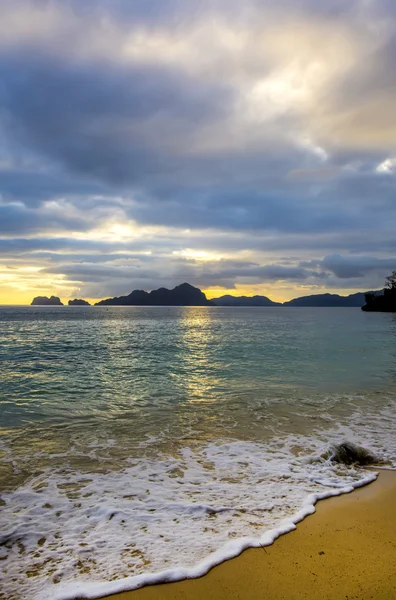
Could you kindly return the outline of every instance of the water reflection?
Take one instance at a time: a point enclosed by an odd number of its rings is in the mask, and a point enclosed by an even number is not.
[[[1,388],[0,433],[14,447],[20,469],[27,473],[35,462],[48,464],[62,458],[67,447],[70,460],[91,462],[94,453],[98,464],[118,463],[139,452],[142,445],[150,451],[148,440],[155,439],[153,454],[161,449],[176,451],[185,442],[237,435],[243,439],[263,439],[280,431],[302,430],[335,414],[343,418],[343,411],[353,411],[351,396],[373,398],[376,405],[395,390],[396,317],[392,315],[374,315],[348,309],[318,310],[277,309],[161,308],[116,308],[107,309],[39,311],[0,309],[2,332],[0,383]],[[9,475],[14,469],[0,443],[1,458]]]
[[[219,375],[223,368],[216,352],[217,347],[218,327],[214,327],[214,311],[203,308],[199,309],[186,307],[182,311],[180,318],[176,360],[175,368],[169,373],[188,402],[209,403],[216,401],[216,390],[221,388],[221,379]]]

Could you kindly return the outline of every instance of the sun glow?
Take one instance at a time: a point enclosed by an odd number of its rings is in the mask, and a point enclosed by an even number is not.
[[[216,261],[220,260],[225,257],[220,255],[213,252],[203,251],[192,249],[187,248],[179,251],[174,251],[171,253],[175,256],[179,256],[185,258],[203,262]]]

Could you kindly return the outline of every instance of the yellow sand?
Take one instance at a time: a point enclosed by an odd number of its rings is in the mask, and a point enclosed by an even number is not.
[[[300,600],[372,600],[396,600],[396,472],[382,471],[377,482],[350,494],[320,502],[315,515],[309,517],[297,526],[297,530],[279,538],[271,547],[247,550],[240,556],[216,567],[203,578],[175,583],[157,585],[126,593],[111,596],[111,600]]]

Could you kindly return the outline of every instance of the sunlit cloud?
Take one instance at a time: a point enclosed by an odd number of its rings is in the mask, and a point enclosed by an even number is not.
[[[385,160],[376,167],[376,171],[379,173],[386,174],[392,174],[396,172],[396,158],[388,158]]]

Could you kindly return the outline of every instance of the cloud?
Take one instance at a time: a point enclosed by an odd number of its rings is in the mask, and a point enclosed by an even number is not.
[[[0,5],[0,253],[7,265],[19,266],[24,259],[42,270],[42,276],[76,280],[91,293],[112,294],[110,283],[125,293],[139,284],[154,285],[156,280],[176,283],[189,278],[203,286],[272,284],[346,286],[376,284],[395,256],[396,176],[392,168],[396,135],[393,114],[396,80],[393,67],[396,56],[396,8],[389,0],[370,2],[359,0],[281,0],[277,2],[247,0],[243,5],[235,0],[88,0],[2,1]],[[193,262],[194,251],[206,253],[217,259]],[[283,257],[292,254],[295,258],[286,265]],[[190,258],[179,253],[192,251]]]
[[[287,174],[287,178],[293,181],[312,182],[316,181],[321,182],[333,179],[340,174],[340,168],[332,166],[334,167],[330,167],[311,169],[296,169],[291,171]]]
[[[333,255],[327,256],[318,263],[324,269],[331,272],[337,277],[341,279],[349,279],[363,277],[374,270],[384,275],[396,268],[396,258],[383,259],[367,256],[360,256],[356,257],[352,256],[347,257],[334,254]]]
[[[29,207],[36,207],[44,202],[67,197],[77,199],[96,196],[96,198],[107,191],[103,185],[93,182],[76,181],[62,174],[40,172],[15,168],[13,165],[8,168],[0,169],[0,188],[3,201],[14,202],[20,202]]]
[[[69,230],[74,231],[85,231],[88,227],[87,222],[78,215],[78,216],[71,211],[69,213],[61,203],[52,203],[43,211],[27,208],[24,204],[18,203],[11,203],[9,204],[0,204],[0,234],[7,235],[50,231],[52,232]]]

